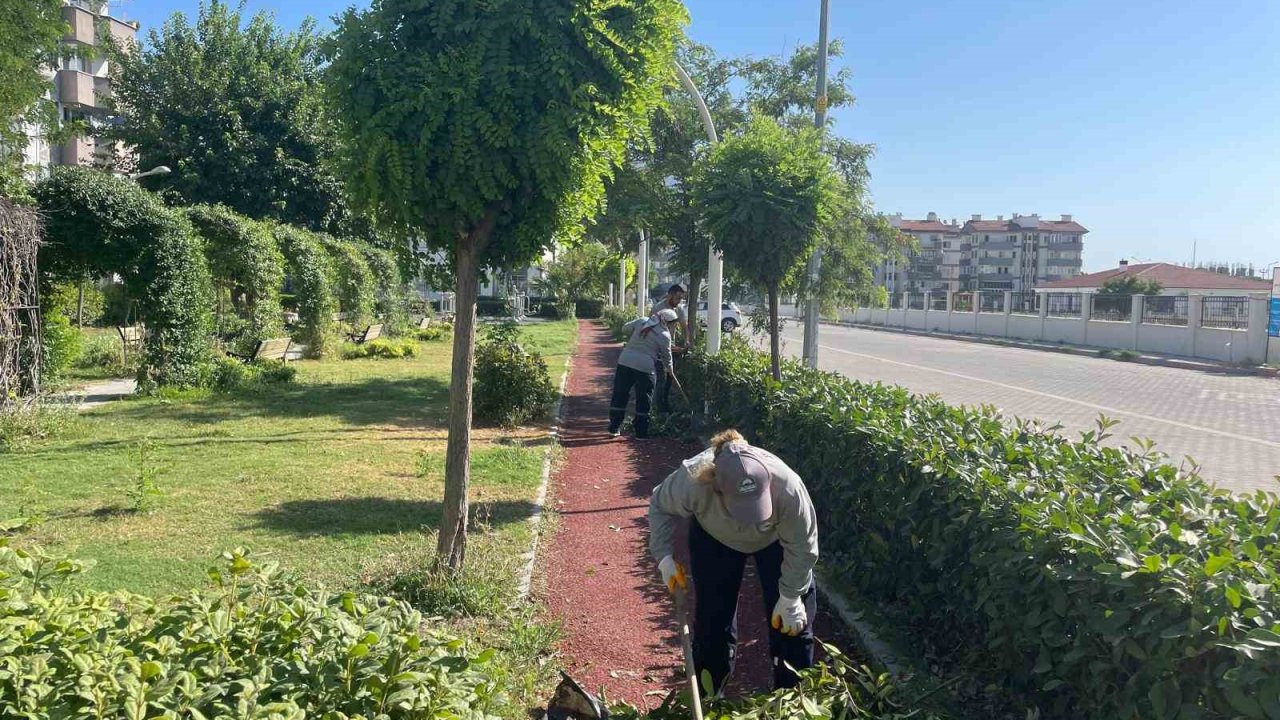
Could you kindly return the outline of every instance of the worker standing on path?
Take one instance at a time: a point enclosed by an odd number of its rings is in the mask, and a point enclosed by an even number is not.
[[[749,445],[738,432],[730,430],[715,436],[708,450],[684,462],[653,491],[649,506],[650,550],[670,592],[688,586],[684,568],[673,559],[676,518],[690,518],[689,547],[696,607],[693,634],[693,651],[697,677],[701,683],[704,670],[709,673],[714,687],[701,689],[705,696],[720,691],[734,667],[737,642],[737,603],[747,557],[754,558],[769,615],[769,644],[776,687],[794,687],[798,682],[796,671],[813,665],[814,645],[811,622],[817,610],[813,569],[819,555],[815,509],[802,479],[780,459],[765,450]]]
[[[651,315],[655,315],[666,308],[675,311],[681,331],[679,343],[675,343],[675,335],[673,327],[673,352],[680,353],[690,348],[691,337],[688,314],[684,302],[687,294],[684,288],[678,284],[672,284],[668,290],[667,294],[655,304],[651,310]],[[666,412],[669,408],[669,398],[671,383],[665,374],[661,373],[660,368],[655,368],[655,374],[657,381],[655,389],[655,405],[660,412]]]
[[[650,406],[656,378],[659,374],[668,375],[672,372],[672,344],[671,327],[677,318],[676,311],[664,308],[646,320],[636,319],[623,327],[631,336],[618,359],[610,403],[609,434],[615,437],[620,434],[631,393],[634,387],[636,411],[634,426],[636,437],[642,439],[649,437]]]

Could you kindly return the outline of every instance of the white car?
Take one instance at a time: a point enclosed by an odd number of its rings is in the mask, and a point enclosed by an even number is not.
[[[721,319],[721,328],[723,332],[730,333],[734,331],[743,324],[741,311],[736,303],[729,302],[722,304]],[[697,318],[705,324],[708,315],[706,302],[698,302]]]

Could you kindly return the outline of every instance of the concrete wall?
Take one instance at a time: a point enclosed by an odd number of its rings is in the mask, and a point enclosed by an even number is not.
[[[841,313],[841,321],[887,327],[1007,338],[1038,342],[1067,344],[1197,358],[1226,362],[1280,362],[1280,338],[1267,338],[1268,300],[1260,296],[1251,298],[1248,330],[1231,330],[1200,327],[1202,306],[1197,295],[1189,301],[1187,324],[1183,326],[1140,323],[1143,298],[1134,298],[1131,321],[1083,320],[1092,312],[1092,297],[1085,293],[1081,318],[1050,317],[1045,314],[980,313],[939,310],[871,309],[859,308]]]

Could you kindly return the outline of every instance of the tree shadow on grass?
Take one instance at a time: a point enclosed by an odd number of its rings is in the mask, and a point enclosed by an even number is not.
[[[254,528],[283,532],[302,537],[314,537],[348,535],[389,535],[437,528],[442,512],[440,501],[420,501],[379,497],[352,497],[335,499],[288,501],[254,513]],[[471,503],[470,510],[473,527],[478,519],[493,527],[501,527],[512,523],[525,521],[534,512],[534,504],[522,501],[503,501],[490,503]]]
[[[132,403],[112,414],[121,419],[143,421],[160,418],[203,424],[250,418],[308,418],[330,416],[352,425],[390,425],[404,427],[442,427],[446,416],[449,387],[447,383],[433,377],[374,378],[342,383],[292,383],[272,385],[226,396],[217,396],[204,400],[160,406],[149,402]]]

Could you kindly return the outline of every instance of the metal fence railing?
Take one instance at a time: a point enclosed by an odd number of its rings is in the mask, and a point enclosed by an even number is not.
[[[1078,293],[1044,293],[1042,301],[1046,304],[1048,317],[1081,317],[1083,309],[1082,295]]]
[[[1132,318],[1132,311],[1133,301],[1131,295],[1108,295],[1098,294],[1093,296],[1093,301],[1089,319],[1100,321],[1130,322]]]
[[[960,312],[969,313],[973,312],[973,296],[971,292],[953,293],[952,306],[953,312]]]
[[[979,295],[979,311],[983,313],[1003,313],[1006,311],[1005,302],[1005,292],[984,292]]]
[[[923,310],[925,307],[925,294],[913,293],[908,295],[908,309],[915,310]]]
[[[903,305],[903,301],[902,294],[898,293],[894,293],[890,295],[889,302],[889,307],[892,309],[902,309]]]
[[[1248,330],[1250,298],[1237,296],[1206,296],[1201,299],[1202,303],[1201,327],[1209,328],[1239,330]]]
[[[1189,319],[1189,298],[1185,296],[1146,296],[1144,300],[1142,322],[1148,324],[1184,326],[1188,325]]]
[[[1038,294],[1031,292],[1013,292],[1011,296],[1009,312],[1014,314],[1035,315],[1039,314]]]
[[[934,293],[929,294],[930,310],[935,311],[947,311],[947,299],[946,294]]]

